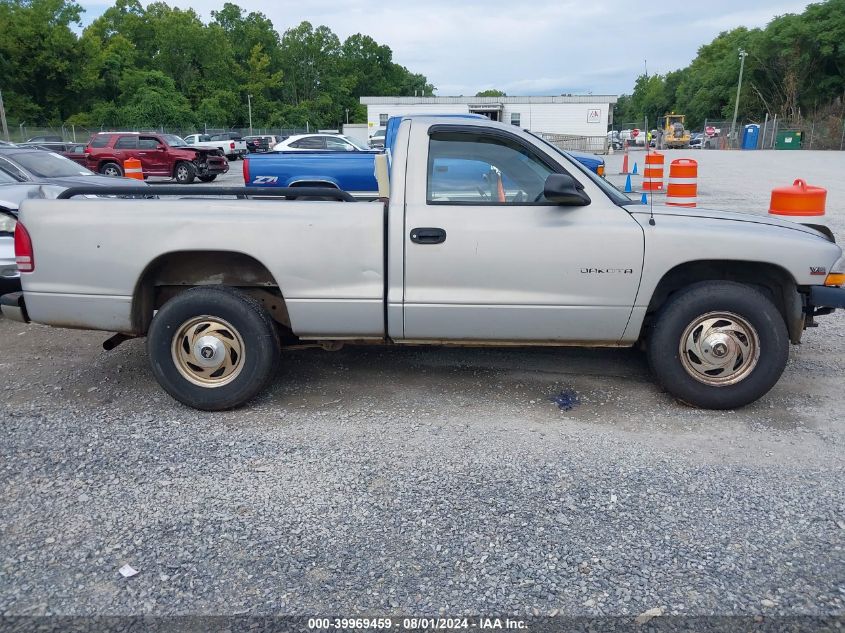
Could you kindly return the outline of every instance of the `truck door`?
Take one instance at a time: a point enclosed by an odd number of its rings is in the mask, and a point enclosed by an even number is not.
[[[500,129],[467,125],[433,126],[414,124],[411,129],[411,147],[428,148],[408,155],[404,237],[405,265],[403,308],[405,340],[469,340],[547,342],[558,341],[613,344],[620,340],[630,316],[642,272],[644,234],[638,223],[562,155],[558,161],[526,138]],[[565,171],[581,182],[592,201],[588,206],[560,206],[545,200],[543,193],[547,175]]]

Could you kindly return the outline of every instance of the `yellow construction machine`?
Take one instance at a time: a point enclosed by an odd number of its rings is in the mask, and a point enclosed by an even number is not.
[[[689,147],[691,137],[689,131],[684,127],[685,115],[672,113],[664,116],[659,119],[660,130],[662,133],[662,145],[667,148],[671,149],[678,148],[685,148]]]

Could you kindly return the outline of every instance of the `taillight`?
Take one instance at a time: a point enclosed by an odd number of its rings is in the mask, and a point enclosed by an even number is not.
[[[250,182],[249,159],[245,158],[242,162],[243,162],[243,176],[245,185],[248,185]]]
[[[230,145],[230,149],[235,149],[235,142],[231,142]]]
[[[14,244],[17,268],[21,272],[34,272],[34,255],[30,236],[24,225],[18,222],[15,228],[14,235]]]

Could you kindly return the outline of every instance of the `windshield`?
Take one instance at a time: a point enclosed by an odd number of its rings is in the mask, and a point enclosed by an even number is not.
[[[54,153],[46,151],[34,151],[23,153],[17,153],[9,157],[35,176],[45,178],[55,178],[75,176],[86,176],[95,175],[90,170],[69,159]]]
[[[169,134],[165,134],[160,136],[166,143],[169,147],[184,147],[188,146],[185,140],[178,136]]]
[[[346,136],[342,136],[343,139],[352,145],[357,149],[361,151],[366,151],[370,149],[366,144],[363,144],[355,139]]]
[[[633,200],[621,192],[614,186],[603,178],[590,170],[567,152],[558,148],[549,142],[530,132],[527,132],[541,143],[552,150],[556,153],[566,157],[573,164],[606,194],[616,205],[623,205],[632,204]]]

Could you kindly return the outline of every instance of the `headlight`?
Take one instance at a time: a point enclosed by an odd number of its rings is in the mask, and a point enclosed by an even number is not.
[[[0,233],[14,233],[15,227],[17,222],[15,218],[11,216],[4,213],[5,214],[0,214]]]
[[[845,254],[833,264],[825,281],[825,286],[841,286],[845,285]]]

